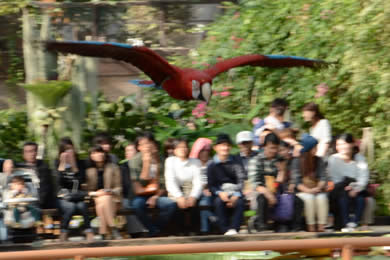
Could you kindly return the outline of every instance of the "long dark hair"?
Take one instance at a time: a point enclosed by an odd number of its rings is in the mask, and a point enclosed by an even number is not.
[[[311,103],[307,103],[304,105],[302,110],[305,111],[310,111],[315,113],[314,116],[315,121],[320,121],[318,120],[324,119],[324,117],[322,113],[321,113],[318,105],[313,102],[309,102]]]
[[[78,159],[78,155],[76,151],[73,143],[70,137],[64,137],[60,139],[58,147],[58,159],[59,159],[61,154],[66,151],[66,146],[71,145],[73,148],[76,159],[76,160]]]
[[[312,150],[305,152],[300,156],[300,166],[302,174],[302,176],[307,177],[305,176],[314,177],[315,175],[315,173],[318,166],[317,162],[318,162],[317,158],[316,157],[312,152]]]
[[[336,143],[337,141],[337,140],[341,140],[345,142],[350,144],[354,144],[353,148],[352,149],[351,160],[354,160],[356,154],[359,153],[359,148],[356,146],[354,138],[352,134],[348,133],[343,133],[336,137]]]
[[[109,156],[108,155],[103,149],[100,145],[95,145],[89,149],[87,165],[87,168],[97,168],[97,166],[95,162],[91,159],[91,154],[94,152],[99,152],[104,153],[105,157],[104,164],[105,165],[110,162]]]

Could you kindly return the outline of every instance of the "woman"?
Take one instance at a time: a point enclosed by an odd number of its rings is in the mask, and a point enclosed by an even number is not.
[[[364,157],[357,152],[352,134],[341,134],[336,140],[336,149],[337,153],[329,157],[328,164],[328,170],[330,179],[334,184],[334,188],[331,194],[331,204],[335,215],[336,229],[346,227],[353,229],[359,224],[364,210],[365,204],[366,188],[369,178],[368,166]],[[349,208],[352,204],[354,208],[354,216],[351,220],[349,217]]]
[[[318,144],[316,150],[317,150],[315,155],[318,157],[326,157],[332,139],[331,132],[331,127],[329,121],[326,119],[324,117],[320,111],[318,105],[314,103],[306,103],[303,108],[303,118],[305,122],[309,122],[311,126],[310,129],[310,135],[317,139]]]
[[[304,201],[304,210],[307,228],[307,231],[312,232],[318,231],[319,232],[324,232],[327,221],[328,211],[328,199],[326,191],[326,169],[325,164],[322,158],[315,155],[317,142],[315,138],[309,135],[303,135],[300,144],[302,147],[300,151],[300,166],[294,177],[296,187],[299,192],[297,196]]]
[[[204,207],[200,209],[200,230],[201,234],[208,234],[210,231],[210,222],[215,223],[217,220],[212,210],[206,208],[209,207],[211,208],[213,204],[212,195],[207,186],[207,169],[208,165],[212,162],[211,157],[211,150],[212,140],[207,138],[198,138],[193,144],[189,158],[197,159],[201,162],[201,166],[200,171],[201,169],[202,187],[203,189],[202,194],[199,200],[199,206]]]
[[[177,203],[178,208],[182,210],[188,209],[190,211],[185,211],[183,218],[184,218],[183,226],[185,230],[197,231],[192,229],[197,226],[193,224],[198,222],[199,218],[194,218],[197,212],[197,202],[202,193],[201,164],[199,160],[188,158],[189,150],[188,142],[183,139],[178,139],[173,142],[174,152],[174,156],[168,157],[165,163],[165,179],[168,196]],[[178,213],[183,213],[182,211]]]
[[[100,221],[99,232],[105,240],[107,237],[108,229],[110,229],[114,239],[119,239],[120,235],[118,230],[115,226],[114,220],[117,208],[121,200],[121,191],[122,187],[121,180],[121,174],[118,166],[109,162],[108,156],[101,146],[93,146],[89,152],[89,166],[86,171],[86,178],[88,194],[94,198],[96,213]]]
[[[60,140],[59,147],[58,158],[55,163],[57,171],[57,185],[59,192],[58,192],[60,212],[62,213],[60,241],[66,241],[68,237],[69,222],[70,222],[72,215],[78,213],[83,215],[84,221],[85,233],[89,242],[93,240],[93,235],[88,214],[88,208],[84,201],[86,193],[81,190],[81,186],[85,181],[85,169],[83,160],[79,160],[72,141],[69,137],[65,137]]]

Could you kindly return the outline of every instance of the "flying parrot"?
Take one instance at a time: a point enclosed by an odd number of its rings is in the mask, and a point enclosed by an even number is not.
[[[328,64],[323,61],[293,56],[271,55],[252,54],[240,56],[220,61],[211,67],[201,70],[190,68],[181,68],[168,63],[165,59],[149,48],[142,46],[134,46],[125,44],[109,42],[79,41],[67,41],[63,42],[49,41],[46,45],[47,50],[93,57],[108,58],[128,62],[142,71],[151,78],[152,81],[139,80],[131,82],[141,86],[153,86],[165,90],[171,97],[181,100],[200,100],[209,102],[212,95],[212,91],[211,87],[213,78],[222,73],[236,67],[243,66],[258,66],[275,68],[284,67],[318,67]]]

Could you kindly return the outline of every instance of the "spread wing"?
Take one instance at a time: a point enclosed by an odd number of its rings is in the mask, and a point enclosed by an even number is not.
[[[306,67],[318,67],[323,66],[328,64],[323,61],[294,56],[270,55],[250,54],[252,55],[248,55],[240,56],[228,59],[217,63],[212,67],[204,70],[208,74],[213,77],[232,68],[236,67],[245,66],[256,66],[276,68],[287,67],[297,67],[301,66]]]
[[[61,42],[51,41],[46,43],[46,48],[50,51],[55,51],[63,53],[70,53],[85,56],[105,58],[111,58],[113,59],[127,62],[138,68],[151,78],[155,82],[158,87],[165,79],[180,73],[179,69],[171,65],[163,58],[155,52],[146,47],[128,45],[119,43],[84,41],[69,41]]]

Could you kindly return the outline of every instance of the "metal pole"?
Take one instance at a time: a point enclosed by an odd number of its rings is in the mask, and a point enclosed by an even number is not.
[[[368,248],[374,246],[390,246],[390,237],[362,237],[360,238],[342,238],[320,239],[307,239],[285,240],[233,242],[198,243],[188,244],[149,245],[141,246],[106,247],[84,248],[59,249],[0,253],[0,259],[13,260],[19,259],[22,260],[27,259],[31,260],[74,258],[74,256],[93,257],[133,256],[144,255],[184,254],[224,252],[235,252],[252,251],[269,250],[289,252],[305,249],[314,249],[327,248],[331,249],[338,248],[342,248],[346,246],[357,248]]]

